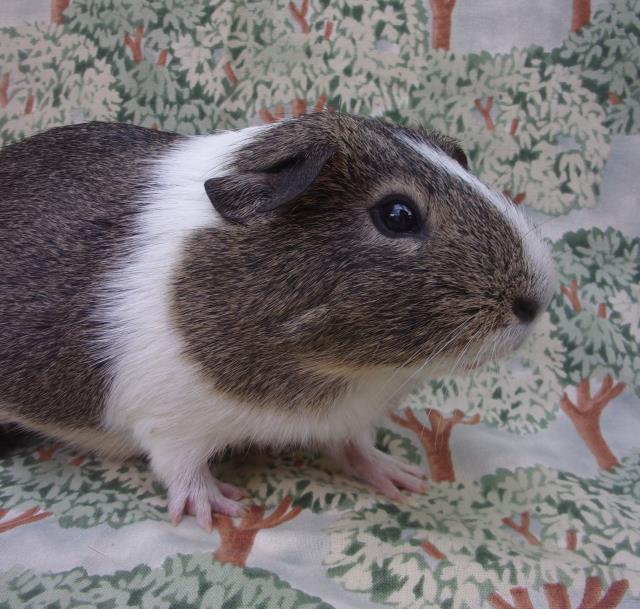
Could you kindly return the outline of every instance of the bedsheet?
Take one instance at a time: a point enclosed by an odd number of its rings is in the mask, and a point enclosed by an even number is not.
[[[640,7],[638,0],[412,0],[338,1],[70,0],[5,0],[0,7],[0,140],[4,145],[55,125],[93,120],[121,121],[190,134],[264,123],[309,112],[340,110],[430,126],[460,139],[475,173],[525,207],[550,243],[558,273],[558,292],[525,348],[515,356],[463,378],[445,378],[426,384],[400,401],[377,437],[379,447],[422,467],[430,477],[428,492],[393,503],[341,474],[322,458],[305,452],[242,455],[216,466],[222,478],[246,486],[253,506],[243,518],[216,517],[213,533],[201,531],[189,517],[174,529],[167,520],[165,493],[142,462],[115,463],[43,440],[19,446],[0,459],[0,609],[47,607],[261,608],[628,609],[640,606]]]

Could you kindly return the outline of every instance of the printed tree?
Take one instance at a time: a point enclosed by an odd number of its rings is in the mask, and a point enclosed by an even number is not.
[[[114,120],[121,100],[114,88],[115,81],[108,62],[97,57],[97,50],[93,43],[82,36],[68,32],[61,26],[35,23],[15,28],[0,28],[0,139],[5,145],[31,135],[36,132],[60,125],[88,120]]]
[[[38,516],[43,512],[31,511],[36,507],[55,517],[59,526],[87,528],[103,523],[118,528],[139,520],[166,520],[166,498],[162,488],[143,464],[134,462],[122,464],[85,456],[55,444],[27,447],[4,459],[0,471],[0,507],[4,510],[18,510],[29,516]]]
[[[265,517],[265,506],[249,506],[247,513],[236,522],[231,517],[219,514],[215,516],[214,523],[220,536],[220,547],[215,551],[214,556],[220,562],[244,566],[251,551],[256,536],[259,531],[276,527],[281,525],[296,517],[300,512],[302,508],[298,507],[290,509],[291,499],[285,497],[269,515]]]
[[[607,598],[609,609],[616,608],[627,592],[635,596],[639,595],[640,515],[636,507],[637,499],[607,487],[599,478],[585,480],[570,474],[539,466],[512,470],[500,470],[477,481],[435,485],[425,496],[414,496],[402,505],[376,504],[357,511],[347,511],[330,527],[331,545],[325,559],[328,575],[338,580],[348,590],[366,593],[372,601],[413,608],[477,609],[487,606],[504,609],[510,594],[514,594],[516,608],[532,607],[517,600],[544,592],[549,600],[549,607],[555,609],[566,607],[561,601],[576,592],[583,590],[593,604],[581,606],[596,608],[595,599]],[[636,455],[630,464],[637,476]]]
[[[640,279],[640,240],[627,241],[619,231],[592,229],[567,234],[555,244],[553,250],[562,289],[523,348],[513,357],[484,367],[473,375],[444,377],[415,390],[404,402],[404,413],[391,415],[396,423],[414,432],[425,449],[432,477],[436,481],[454,481],[455,475],[449,444],[450,435],[455,424],[483,424],[521,434],[534,433],[547,427],[562,411],[568,415],[585,444],[601,468],[612,468],[619,463],[601,433],[600,417],[605,407],[621,394],[627,384],[638,388],[640,377],[638,283]],[[423,410],[427,412],[428,425],[421,420]],[[590,388],[594,382],[601,383],[596,390]]]
[[[186,69],[186,78],[191,86],[200,86],[212,94],[224,90],[228,97],[221,101],[221,111],[232,124],[276,120],[286,115],[298,115],[330,105],[348,111],[365,113],[378,112],[407,95],[408,87],[416,78],[412,65],[426,50],[426,14],[420,2],[401,3],[391,2],[357,5],[344,1],[336,3],[280,0],[276,2],[239,2],[220,6],[202,25],[180,39],[175,51]],[[212,53],[191,51],[192,47],[213,49]]]
[[[217,123],[208,125],[204,122],[198,125],[197,132],[210,131],[215,127],[223,128],[247,126],[247,109],[229,101],[239,81],[234,60],[242,51],[244,44],[250,41],[238,15],[243,15],[248,9],[241,3],[216,2],[210,8],[194,26],[178,36],[171,49],[176,63],[174,71],[179,74],[186,87],[199,95],[204,105],[215,111]]]
[[[51,0],[51,24],[61,25],[65,23],[65,17],[64,12],[69,6],[71,0]]]
[[[637,314],[637,286],[640,281],[640,239],[627,240],[619,231],[610,228],[605,231],[598,229],[567,234],[554,245],[554,253],[562,293],[560,305],[553,308],[552,313],[556,328],[555,335],[564,344],[566,354],[562,376],[566,386],[575,387],[575,399],[565,392],[560,402],[561,408],[569,417],[600,467],[606,469],[618,465],[618,460],[602,436],[600,420],[603,411],[629,385],[640,396],[640,356],[637,338],[640,318]],[[597,389],[591,386],[598,383]]]
[[[455,426],[460,424],[475,425],[479,423],[517,433],[533,433],[547,427],[556,417],[558,404],[562,395],[562,385],[556,374],[557,367],[562,364],[563,353],[562,342],[552,337],[553,327],[550,316],[546,313],[523,348],[513,357],[487,365],[475,374],[458,375],[441,378],[415,390],[403,401],[403,412],[392,414],[391,419],[400,426],[413,432],[425,450],[431,478],[436,482],[456,480],[450,445],[450,438]]]
[[[410,107],[389,112],[390,117],[414,123],[421,123],[462,140],[474,172],[489,184],[511,196],[517,204],[524,201],[532,207],[549,214],[560,214],[577,207],[592,207],[596,204],[602,172],[609,151],[609,134],[605,125],[606,115],[592,92],[583,85],[579,76],[572,70],[549,62],[542,49],[535,47],[528,49],[515,49],[509,54],[471,54],[464,57],[436,50],[425,60],[418,76],[421,84],[413,91]]]
[[[0,469],[0,532],[53,515],[59,526],[87,528],[103,523],[115,528],[143,520],[167,521],[165,492],[144,463],[137,461],[120,463],[78,454],[57,444],[28,447],[3,460]],[[241,566],[245,564],[259,531],[282,525],[298,516],[304,508],[316,513],[328,510],[343,510],[371,504],[376,498],[374,492],[366,485],[342,473],[328,459],[305,454],[259,455],[215,465],[216,472],[221,471],[221,477],[238,485],[248,492],[247,513],[236,520],[223,515],[215,515],[214,524],[220,537],[220,543],[214,554],[216,560]],[[419,462],[421,456],[409,440],[389,430],[380,430],[376,441],[380,449],[411,462]]]
[[[220,536],[220,545],[213,555],[218,561],[245,566],[257,535],[262,530],[277,527],[297,517],[301,511],[307,509],[314,513],[332,510],[351,510],[370,505],[377,500],[374,492],[366,485],[342,473],[325,458],[320,458],[305,454],[284,454],[280,455],[265,455],[244,459],[242,463],[232,462],[223,467],[223,476],[247,490],[252,504],[244,517],[234,519],[221,515],[215,515],[214,525]],[[381,429],[377,437],[377,445],[381,450],[412,463],[419,462],[419,453],[409,440],[389,430]]]
[[[265,609],[286,607],[292,609],[332,609],[326,603],[291,587],[272,573],[256,568],[240,568],[234,565],[214,563],[208,553],[168,557],[159,568],[154,568],[141,564],[128,571],[120,571],[107,575],[89,575],[82,566],[62,573],[42,574],[18,568],[0,574],[0,608],[20,607],[24,609],[35,609],[41,607],[65,607],[70,609],[86,607],[179,607],[183,609],[199,609],[205,607],[260,607]]]
[[[607,113],[606,125],[615,133],[633,134],[638,133],[640,126],[640,6],[636,0],[612,0],[601,7],[594,15],[593,20],[589,25],[587,11],[574,11],[574,26],[571,33],[562,46],[552,52],[551,56],[553,60],[572,69],[581,79],[584,86],[592,91]],[[574,2],[578,4],[588,4],[585,2]]]
[[[51,513],[42,511],[37,507],[33,507],[23,511],[23,512],[16,516],[12,516],[9,509],[0,509],[0,534],[17,527],[44,519],[51,515]]]
[[[579,32],[584,27],[590,24],[591,20],[591,0],[573,0],[572,3],[571,28],[571,32]]]
[[[455,6],[456,0],[429,0],[432,16],[432,48],[437,49],[450,49],[452,17],[453,10]]]
[[[65,12],[65,26],[91,40],[98,47],[98,57],[106,59],[113,68],[117,79],[117,88],[122,99],[117,120],[149,127],[177,130],[188,133],[213,128],[217,114],[213,105],[207,104],[199,91],[194,91],[187,87],[173,49],[181,37],[195,28],[205,16],[207,8],[202,1],[156,0],[142,3],[132,0],[114,3],[110,0],[75,0]]]
[[[603,595],[602,586],[599,577],[587,577],[582,598],[576,609],[615,609],[622,601],[628,588],[627,579],[614,582]],[[488,599],[490,606],[494,609],[527,609],[533,606],[529,592],[526,588],[516,587],[509,591],[513,600],[513,606],[497,593],[492,593]],[[572,604],[565,586],[560,583],[551,583],[543,585],[544,595],[546,599],[548,609],[571,609]]]
[[[450,445],[450,438],[454,427],[459,424],[474,425],[480,421],[480,414],[467,418],[460,409],[454,409],[450,417],[443,416],[440,411],[434,408],[425,409],[429,425],[423,424],[408,406],[404,411],[404,417],[394,413],[390,415],[392,420],[402,427],[411,430],[417,437],[423,446],[428,463],[431,479],[435,482],[451,482],[455,480],[455,474]]]

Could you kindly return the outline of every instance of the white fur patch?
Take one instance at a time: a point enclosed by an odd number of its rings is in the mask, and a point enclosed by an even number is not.
[[[135,449],[171,460],[182,452],[188,461],[207,459],[202,444],[208,441],[202,436],[196,446],[194,435],[206,436],[207,424],[215,414],[215,399],[203,384],[195,366],[184,359],[182,341],[170,322],[170,287],[172,278],[181,257],[184,241],[194,230],[214,226],[221,221],[204,190],[204,180],[223,173],[233,148],[249,141],[263,126],[242,131],[190,138],[181,143],[154,165],[155,182],[145,197],[144,208],[137,220],[137,230],[129,245],[132,252],[123,268],[114,273],[103,289],[103,305],[95,314],[105,327],[98,353],[113,359],[113,382],[108,393],[104,421],[107,428],[127,437]]]
[[[113,381],[108,394],[104,422],[109,430],[126,439],[133,450],[149,455],[155,471],[167,484],[174,485],[193,472],[211,456],[229,446],[308,444],[330,444],[368,434],[387,406],[382,389],[386,377],[359,383],[340,405],[317,414],[289,410],[285,404],[279,409],[256,409],[217,393],[195,364],[184,357],[184,341],[170,320],[170,288],[173,275],[179,262],[186,237],[198,228],[214,226],[221,221],[204,191],[204,180],[223,173],[232,148],[251,140],[261,127],[231,133],[191,138],[179,145],[154,166],[155,184],[146,195],[145,207],[138,218],[137,235],[130,240],[131,253],[125,265],[112,276],[102,292],[103,305],[96,314],[104,329],[98,353],[112,359]]]
[[[486,201],[493,205],[507,220],[521,238],[526,252],[532,273],[536,280],[537,295],[544,304],[548,303],[555,288],[555,274],[549,249],[545,244],[538,229],[532,226],[523,212],[503,194],[491,189],[444,152],[423,142],[417,141],[402,133],[398,138],[423,156],[428,162],[449,175],[460,180],[472,188]]]

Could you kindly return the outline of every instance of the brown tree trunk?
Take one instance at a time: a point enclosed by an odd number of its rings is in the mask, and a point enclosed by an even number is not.
[[[578,609],[614,609],[619,606],[625,595],[629,587],[629,583],[626,579],[614,581],[602,597],[602,587],[600,579],[598,576],[587,577],[583,598]]]
[[[302,99],[294,99],[291,104],[292,114],[293,117],[298,117],[306,114],[307,104],[306,100]]]
[[[531,545],[540,545],[540,540],[530,531],[530,517],[528,512],[523,512],[520,517],[521,521],[519,525],[510,517],[501,519],[504,524],[519,534]]]
[[[612,452],[601,433],[599,418],[576,416],[571,418],[579,433],[597,462],[600,469],[610,469],[620,464],[619,461]]]
[[[599,577],[587,577],[585,584],[585,591],[581,602],[577,609],[616,609],[624,598],[629,586],[628,580],[624,579],[613,582],[603,597],[601,583]],[[513,605],[508,602],[496,592],[492,592],[487,599],[492,609],[535,609],[527,589],[520,587],[510,589]],[[547,603],[548,609],[571,609],[571,603],[565,585],[560,583],[547,583],[543,587]]]
[[[237,85],[239,81],[231,65],[230,61],[226,61],[223,66],[223,70],[227,78],[232,85]]]
[[[156,65],[162,66],[166,66],[167,61],[168,57],[168,52],[166,49],[162,49],[164,50],[161,50],[158,56],[156,63]]]
[[[618,460],[610,449],[601,432],[600,417],[603,410],[611,401],[622,393],[626,385],[620,382],[615,384],[611,375],[606,375],[598,392],[592,397],[589,379],[583,379],[579,384],[577,390],[577,399],[574,405],[565,392],[560,403],[562,409],[570,418],[579,434],[594,457],[601,469],[610,469],[620,464]]]
[[[266,123],[271,123],[276,122],[284,118],[285,114],[284,106],[280,105],[277,105],[273,113],[264,108],[259,111],[259,115],[262,121]],[[298,98],[291,100],[291,115],[294,117],[298,117],[306,114],[309,108],[308,103],[305,99]],[[311,110],[314,112],[318,112],[324,110],[327,100],[326,95],[321,95]],[[327,110],[331,111],[333,109],[327,106]]]
[[[548,583],[543,586],[544,592],[549,608],[554,609],[571,609],[571,604],[565,584],[557,583]]]
[[[430,0],[430,4],[432,12],[432,48],[437,49],[450,49],[451,29],[451,19],[456,0]]]
[[[474,104],[476,108],[480,113],[484,120],[487,130],[492,131],[495,129],[495,125],[493,119],[491,115],[491,111],[493,106],[493,96],[489,96],[485,105],[484,106],[479,98],[474,100]]]
[[[64,17],[63,13],[69,5],[70,0],[52,0],[51,5],[51,24],[62,25],[64,22]]]
[[[292,499],[288,497],[282,501],[269,516],[264,517],[265,506],[252,506],[236,525],[231,517],[223,515],[215,515],[214,526],[218,529],[220,536],[220,546],[214,554],[214,558],[222,562],[233,564],[239,566],[244,566],[253,546],[256,535],[260,530],[275,527],[296,517],[302,509],[297,507],[288,511]]]
[[[611,469],[620,463],[609,447],[601,432],[600,417],[604,408],[624,391],[626,384],[621,382],[614,383],[612,376],[607,373],[597,394],[591,396],[590,379],[582,379],[578,385],[576,404],[573,403],[565,393],[561,399],[560,405],[562,409],[570,418],[579,434],[602,469]],[[574,311],[579,314],[583,309],[579,296],[578,283],[574,278],[569,287],[562,285],[560,290],[568,299]],[[597,315],[602,319],[607,319],[607,309],[603,302],[597,306]]]
[[[254,541],[259,529],[246,529],[222,526],[218,525],[221,540],[220,547],[215,551],[214,555],[215,559],[221,562],[233,564],[239,566],[244,566],[252,548]],[[229,518],[225,516],[220,517],[216,516],[216,522],[221,518]]]
[[[576,313],[582,312],[582,306],[579,298],[577,281],[573,279],[570,284],[570,287],[563,285],[560,286],[561,291],[569,300],[572,307]]]
[[[285,112],[284,106],[280,105],[277,105],[273,114],[267,109],[260,109],[259,114],[264,123],[271,123],[276,122],[284,118]]]
[[[430,424],[430,428],[420,422],[410,408],[406,408],[404,412],[405,418],[394,413],[390,415],[391,419],[398,424],[414,432],[423,446],[426,454],[432,479],[437,482],[444,481],[455,482],[455,474],[450,447],[450,437],[454,426],[458,424],[475,425],[481,420],[478,414],[466,420],[463,411],[455,410],[450,418],[445,418],[436,409],[428,409],[427,413]]]
[[[330,20],[328,20],[325,25],[324,33],[323,36],[324,40],[329,40],[331,37],[333,30],[333,22]]]
[[[49,446],[37,448],[36,452],[39,461],[48,461],[52,459],[55,453],[62,445],[58,443],[54,443]]]
[[[34,102],[34,96],[30,94],[27,98],[27,100],[25,104],[25,109],[24,113],[25,115],[29,115],[33,112]]]
[[[607,96],[610,104],[615,106],[621,102],[620,96],[611,91],[609,91]]]
[[[289,2],[289,10],[293,18],[299,26],[303,33],[309,33],[310,29],[306,17],[308,10],[308,0],[302,0],[301,8],[300,6],[299,10],[293,2]]]
[[[436,546],[427,540],[421,542],[421,546],[428,555],[437,560],[446,560],[446,555],[439,550]]]
[[[500,595],[495,592],[491,593],[487,600],[493,609],[533,609],[533,605],[530,599],[528,591],[525,588],[517,587],[510,590],[510,591],[514,604],[512,605],[503,599]]]
[[[585,26],[590,24],[591,20],[591,0],[572,0],[572,15],[571,32],[579,32]]]
[[[327,96],[325,95],[321,95],[314,106],[314,111],[318,112],[323,110],[326,104],[327,100]]]
[[[144,33],[144,26],[138,26],[136,29],[135,34],[133,38],[127,33],[124,38],[125,43],[131,51],[133,60],[137,63],[143,60],[143,56],[141,46],[142,41]]]
[[[51,515],[51,512],[40,512],[38,507],[34,507],[29,509],[12,519],[2,522],[8,511],[0,509],[0,533],[2,533],[19,526],[43,519]]]
[[[261,119],[264,123],[271,123],[276,122],[277,119],[275,117],[269,110],[263,108],[259,111],[259,115]]]
[[[455,481],[455,472],[449,444],[449,437],[443,437],[441,446],[434,446],[433,443],[425,442],[423,444],[426,450],[431,476],[434,481],[446,481],[451,482]]]
[[[510,199],[516,205],[520,205],[524,202],[526,197],[526,193],[524,192],[517,193],[515,196],[512,196],[512,192],[509,190],[505,190],[507,191],[503,191],[503,194]]]
[[[75,467],[78,467],[82,465],[86,460],[86,456],[84,455],[77,455],[76,457],[72,458],[69,462],[69,464]]]
[[[9,101],[8,92],[10,81],[10,73],[4,73],[0,81],[0,108],[4,108],[8,105]]]

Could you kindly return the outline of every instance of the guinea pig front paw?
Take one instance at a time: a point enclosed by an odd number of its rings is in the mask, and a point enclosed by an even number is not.
[[[373,446],[362,446],[353,442],[348,442],[334,455],[339,465],[349,474],[367,483],[386,496],[396,501],[402,501],[401,489],[417,493],[424,493],[427,489],[427,485],[424,480],[425,474],[419,467],[408,464],[379,450]]]
[[[194,472],[183,475],[170,482],[168,487],[169,503],[168,507],[171,523],[175,526],[180,522],[185,513],[195,516],[197,523],[208,532],[212,532],[213,524],[213,512],[233,517],[245,515],[246,509],[238,500],[246,496],[246,492],[236,486],[214,479],[207,465]]]

